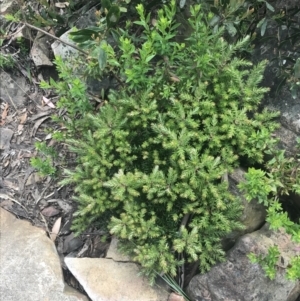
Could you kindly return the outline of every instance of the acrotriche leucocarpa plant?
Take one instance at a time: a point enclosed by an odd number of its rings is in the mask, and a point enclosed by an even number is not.
[[[116,47],[102,39],[97,46],[101,48],[101,72],[114,74],[123,85],[109,93],[108,101],[101,105],[98,112],[81,112],[81,119],[76,121],[76,129],[67,141],[78,156],[77,167],[73,170],[67,170],[63,184],[74,183],[78,205],[73,228],[78,233],[96,221],[109,216],[108,228],[110,233],[118,237],[124,250],[142,265],[144,273],[153,281],[156,273],[164,273],[175,276],[177,267],[184,261],[199,261],[200,270],[205,271],[225,256],[220,244],[220,238],[234,229],[241,227],[238,218],[241,212],[240,201],[229,192],[226,175],[239,165],[241,158],[249,163],[262,162],[264,150],[273,143],[270,134],[276,126],[272,120],[277,113],[258,110],[262,97],[269,89],[259,86],[266,62],[262,62],[255,66],[250,62],[238,57],[237,52],[249,42],[247,37],[230,46],[222,37],[222,28],[214,34],[207,24],[212,15],[202,15],[200,5],[191,6],[189,23],[193,31],[184,43],[176,42],[175,1],[170,3],[158,11],[156,20],[150,21],[150,15],[146,15],[141,4],[136,7],[140,20],[133,23],[141,28],[140,38],[130,36],[129,24],[126,30],[120,30]],[[67,63],[58,58],[56,62],[59,71],[65,70]],[[92,57],[94,49],[89,49]]]

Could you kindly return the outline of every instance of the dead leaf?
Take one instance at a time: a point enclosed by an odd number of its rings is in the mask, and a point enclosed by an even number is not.
[[[19,117],[20,124],[24,124],[26,122],[27,118],[27,112],[26,112],[20,116]]]
[[[32,185],[42,181],[45,178],[42,176],[37,172],[31,172],[27,178],[26,179],[26,174],[24,178],[25,184],[27,186]],[[32,169],[28,170],[31,171],[31,170]]]
[[[43,97],[43,102],[45,102],[45,104],[52,108],[55,108],[55,106],[49,99],[44,96]]]
[[[26,152],[28,153],[22,153],[22,155],[20,155],[19,159],[26,158],[30,158],[34,156],[32,153]]]
[[[49,48],[48,45],[48,40],[49,38],[39,31],[35,38],[30,52],[32,60],[37,67],[44,66],[53,66],[53,64],[49,58],[50,54]]]
[[[56,215],[60,213],[60,211],[54,207],[52,206],[48,206],[50,207],[47,207],[40,212],[45,216],[50,217],[51,217]]]
[[[56,141],[53,139],[52,138],[48,144],[48,147],[55,145]]]
[[[180,82],[179,76],[178,78],[175,74],[174,76],[172,76],[170,77],[171,81],[176,82]]]
[[[31,137],[35,136],[36,132],[41,124],[47,119],[51,117],[50,116],[46,116],[44,117],[39,119],[34,125],[31,132]]]
[[[18,183],[17,183],[12,179],[5,179],[4,181],[0,181],[0,185],[4,187],[6,187],[12,189],[16,191],[20,190],[19,189]]]
[[[6,103],[3,110],[1,117],[1,121],[0,124],[1,126],[5,124],[6,118],[8,113],[8,109],[9,107],[7,103]]]
[[[3,164],[2,162],[2,168],[6,168],[10,163],[10,157],[6,158],[5,159]]]
[[[59,199],[57,199],[57,202],[59,206],[65,213],[69,213],[73,208],[71,205],[64,201]]]
[[[52,113],[50,109],[48,108],[46,109],[49,111],[42,112],[35,115],[30,118],[30,121],[33,121],[41,118],[42,117],[43,117]]]
[[[23,124],[19,124],[18,127],[18,132],[17,130],[19,136],[20,135],[24,132],[23,131],[24,125]]]
[[[58,234],[60,230],[62,218],[63,217],[59,217],[55,222],[52,228],[52,230],[50,236],[50,237],[52,241],[55,241]]]
[[[43,139],[48,140],[52,138],[52,133],[50,133]]]

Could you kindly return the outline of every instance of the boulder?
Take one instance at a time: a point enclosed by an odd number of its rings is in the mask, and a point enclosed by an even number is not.
[[[44,300],[59,301],[88,301],[87,297],[70,287],[64,283],[62,271],[59,258],[54,244],[47,236],[43,229],[31,226],[30,222],[17,219],[4,209],[0,208],[0,232],[1,236],[0,251],[0,256],[1,262],[0,269],[1,273],[0,290],[1,300],[10,301],[40,301]]]
[[[188,286],[188,293],[193,301],[286,301],[295,301],[298,297],[300,293],[300,282],[287,280],[285,276],[285,270],[292,256],[299,255],[299,245],[291,241],[291,237],[283,230],[271,231],[266,223],[261,229],[250,234],[247,234],[240,238],[234,247],[228,252],[226,261],[215,266],[206,274],[196,275],[191,281]],[[247,256],[251,252],[258,254],[266,254],[269,247],[276,244],[281,254],[277,269],[276,278],[272,281],[266,276],[264,271],[260,265],[251,263]]]
[[[0,75],[0,88],[2,101],[6,102],[16,110],[20,107],[24,107],[26,100],[26,93],[28,92],[29,88],[29,87],[26,83],[26,79],[23,77],[19,77],[15,75],[10,75],[6,72],[1,70]]]
[[[76,43],[72,41],[69,37],[69,33],[73,31],[73,29],[71,29],[67,31],[62,35],[61,34],[60,39],[61,41],[57,40],[53,43],[51,45],[52,50],[55,56],[59,56],[64,60],[65,60],[73,56],[74,56],[78,55],[78,51],[74,48],[67,45],[61,42],[62,41],[66,42],[76,46]]]
[[[109,249],[106,258],[65,258],[65,262],[68,268],[82,286],[93,301],[167,301],[169,293],[164,283],[159,283],[152,287],[149,285],[148,280],[140,275],[140,270],[139,265],[131,261],[129,257],[119,253],[117,249],[117,240],[113,238]]]
[[[12,138],[14,133],[11,129],[5,128],[0,128],[0,150],[9,150],[10,146],[10,142]]]
[[[289,156],[294,156],[297,151],[297,138],[299,138],[299,136],[292,131],[283,126],[279,126],[281,127],[279,128],[273,133],[276,139],[277,138],[279,141],[278,148],[282,150],[285,150],[285,155]]]
[[[74,56],[78,55],[78,51],[75,49],[65,44],[64,44],[58,40],[57,40],[51,45],[54,55],[57,56],[61,56],[63,60],[65,60],[71,57],[76,57]],[[82,15],[77,21],[75,24],[75,28],[82,29],[91,26],[96,26],[97,20],[97,18],[95,14],[97,10],[95,6]],[[61,40],[76,46],[76,43],[72,41],[69,37],[69,33],[73,31],[73,29],[70,29],[60,36]]]

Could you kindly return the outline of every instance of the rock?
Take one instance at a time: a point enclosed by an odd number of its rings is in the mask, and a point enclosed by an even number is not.
[[[121,253],[117,250],[118,240],[117,238],[113,237],[111,241],[110,246],[107,252],[106,258],[109,259],[114,259],[112,260],[121,262],[122,261],[127,262],[131,261],[129,257],[130,256],[125,255]]]
[[[253,233],[244,235],[228,253],[226,262],[214,266],[208,273],[201,275],[196,275],[189,284],[188,289],[188,293],[193,300],[202,301],[222,301],[226,300],[235,301],[295,301],[300,293],[300,281],[290,281],[285,278],[285,269],[289,262],[291,257],[297,255],[296,243],[292,242],[290,236],[285,233],[284,230],[276,231],[270,230],[266,224],[263,228]],[[259,264],[252,264],[246,255],[252,252],[259,254],[266,253],[268,248],[276,243],[282,256],[277,271],[276,277],[273,281],[266,277],[265,273]]]
[[[30,51],[31,57],[36,67],[45,66],[53,66],[53,63],[49,60],[50,55],[50,51],[48,46],[49,42],[49,37],[40,32],[38,32]]]
[[[286,110],[282,110],[281,117],[281,124],[282,124],[287,128],[294,132],[295,133],[299,136],[300,134],[300,104],[296,104],[287,107]]]
[[[73,56],[78,55],[78,51],[75,49],[57,40],[55,42],[51,44],[51,47],[55,56],[55,57],[60,56],[64,60],[68,59],[68,58]],[[74,45],[76,44],[69,38],[69,33],[73,31],[74,30],[70,29],[61,36],[60,37],[61,40],[71,44]]]
[[[257,200],[253,200],[249,202],[244,198],[240,191],[238,187],[237,187],[240,182],[245,181],[245,171],[241,168],[239,168],[229,175],[229,179],[231,190],[233,193],[239,196],[243,203],[244,210],[240,220],[245,227],[242,231],[243,234],[252,232],[256,230],[261,227],[265,220],[266,214],[265,207],[257,202]]]
[[[78,249],[83,245],[83,241],[79,238],[78,237],[74,237],[74,235],[72,232],[71,234],[67,236],[64,242],[64,253],[69,253],[73,252]]]
[[[152,287],[149,285],[147,280],[139,275],[140,270],[138,264],[129,261],[129,259],[126,255],[119,254],[116,248],[118,241],[113,239],[106,258],[65,258],[65,262],[68,268],[83,287],[89,296],[94,301],[168,301],[168,293],[166,287],[162,284]]]
[[[16,109],[24,104],[26,97],[24,96],[28,90],[28,88],[26,84],[26,81],[24,77],[13,77],[11,76],[7,73],[3,71],[3,72],[0,73],[0,85],[1,97],[3,101],[8,103],[8,104]]]
[[[93,6],[93,7],[81,15],[78,19],[75,24],[78,29],[83,29],[92,26],[96,26],[97,22],[99,21],[98,18],[95,13],[97,12],[97,7]]]
[[[1,239],[0,250],[1,266],[0,264],[1,273],[0,290],[1,300],[10,301],[40,301],[44,300],[59,301],[88,301],[87,297],[78,292],[64,283],[59,258],[53,243],[46,235],[45,230],[31,226],[29,222],[17,219],[11,214],[0,207],[0,227]]]
[[[175,293],[171,293],[168,299],[168,301],[185,301],[185,298],[182,296]]]
[[[9,150],[10,148],[10,142],[14,133],[12,130],[5,128],[0,128],[0,150]]]
[[[65,258],[65,262],[68,268],[83,287],[89,296],[94,301],[166,301],[168,298],[168,293],[160,289],[150,287],[147,280],[138,275],[140,271],[137,264],[130,262],[118,262],[111,259],[101,258]]]
[[[2,0],[1,3],[0,7],[0,11],[1,15],[7,14],[10,13],[16,12],[17,9],[19,5],[17,1],[13,0]]]
[[[40,212],[45,216],[48,217],[51,217],[56,215],[60,213],[60,211],[53,206],[50,206],[45,208]]]
[[[241,168],[237,168],[233,173],[229,175],[229,179],[230,191],[235,195],[240,198],[243,208],[243,212],[240,218],[240,222],[244,225],[244,229],[238,230],[233,231],[227,235],[222,239],[222,245],[225,250],[229,250],[234,244],[237,239],[243,235],[254,231],[258,229],[262,226],[265,221],[266,213],[265,207],[261,204],[258,203],[255,199],[249,202],[243,196],[237,186],[240,182],[244,181],[245,171]]]
[[[77,55],[78,51],[75,49],[56,40],[51,46],[54,54],[56,56],[61,56],[64,60]],[[88,11],[81,16],[75,24],[76,28],[81,29],[91,26],[95,26],[97,22],[97,17],[96,19],[95,12],[97,11],[96,7],[94,7]],[[69,43],[73,45],[77,45],[69,38],[69,33],[73,31],[73,29],[70,29],[61,36],[60,37],[61,40]]]
[[[292,131],[288,129],[283,126],[279,127],[274,133],[275,136],[278,140],[279,138],[279,148],[283,150],[285,150],[285,154],[288,156],[293,156],[297,150],[296,145],[297,145],[297,141],[296,141],[299,136],[298,136]]]

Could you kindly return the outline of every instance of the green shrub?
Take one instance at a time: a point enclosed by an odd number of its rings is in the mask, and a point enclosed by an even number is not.
[[[253,41],[256,45],[261,44],[261,46],[277,48],[269,53],[270,66],[279,81],[276,87],[276,95],[281,89],[285,84],[290,87],[291,95],[295,100],[299,96],[300,88],[300,66],[299,50],[300,43],[299,6],[295,4],[293,8],[290,3],[285,7],[278,8],[278,4],[276,10],[270,3],[275,4],[274,1],[256,0],[213,0],[195,0],[201,3],[206,11],[211,11],[214,15],[208,24],[216,31],[220,26],[225,26],[227,40],[234,41],[246,35],[251,35]],[[180,1],[181,4],[187,1]],[[271,32],[267,29],[271,27]]]
[[[287,233],[291,235],[293,241],[300,243],[300,218],[294,221],[289,217],[287,212],[282,209],[282,202],[278,201],[283,196],[287,196],[291,194],[300,196],[300,139],[297,140],[298,152],[293,156],[287,157],[284,150],[278,150],[274,149],[266,152],[271,158],[266,164],[266,168],[267,172],[257,169],[252,168],[248,170],[245,182],[240,183],[239,187],[245,194],[248,200],[256,198],[259,202],[264,204],[267,208],[267,216],[266,221],[270,224],[270,228],[276,230],[284,228]],[[280,254],[277,247],[275,246],[269,249],[268,254],[264,257],[260,255],[250,254],[249,256],[252,262],[257,262],[261,263],[269,278],[274,279],[276,271],[277,260]],[[300,279],[300,265],[299,256],[294,256],[286,269],[287,278],[293,280]]]
[[[266,61],[254,66],[249,62],[237,56],[238,51],[248,43],[247,37],[230,46],[222,37],[222,30],[213,33],[207,25],[209,20],[201,12],[199,4],[191,7],[190,25],[194,30],[184,43],[175,42],[177,25],[174,21],[176,9],[174,0],[171,5],[159,10],[156,21],[150,24],[150,15],[145,15],[143,6],[138,4],[137,9],[140,19],[134,26],[140,26],[142,31],[140,38],[130,36],[129,31],[120,30],[116,48],[102,40],[91,45],[89,61],[79,60],[87,71],[98,57],[94,49],[99,46],[104,52],[101,73],[109,73],[119,80],[119,89],[110,92],[108,101],[102,103],[98,112],[85,111],[77,112],[76,128],[70,126],[67,141],[78,156],[78,166],[73,170],[66,170],[66,177],[61,184],[75,183],[76,199],[79,205],[72,228],[78,233],[104,216],[110,216],[109,231],[120,239],[123,249],[143,266],[145,274],[153,280],[157,272],[175,275],[177,266],[185,260],[190,261],[199,260],[200,271],[205,271],[225,256],[220,244],[220,238],[234,229],[241,227],[238,218],[241,212],[240,202],[229,192],[226,175],[239,165],[241,160],[250,162],[262,162],[264,150],[275,143],[269,136],[276,126],[271,120],[277,115],[266,110],[258,111],[259,104],[267,88],[259,87]],[[73,97],[66,85],[58,86],[64,96],[61,100],[73,115]],[[70,75],[64,72],[66,63],[58,59],[57,64],[61,79],[66,82]],[[80,88],[82,99],[86,99],[85,90]]]
[[[35,145],[36,149],[39,153],[39,156],[36,157],[32,157],[30,161],[31,166],[35,168],[42,176],[46,176],[49,175],[53,177],[57,174],[57,169],[54,164],[53,159],[57,157],[57,154],[53,147],[51,147],[47,146],[45,142],[36,142]]]

